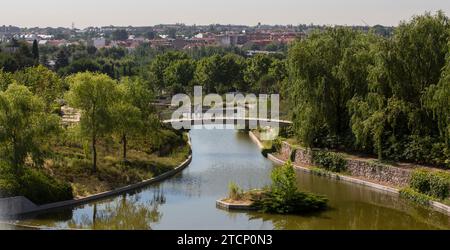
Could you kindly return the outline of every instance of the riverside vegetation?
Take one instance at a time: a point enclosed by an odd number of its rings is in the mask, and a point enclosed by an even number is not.
[[[39,66],[12,73],[0,72],[0,80],[4,88],[0,93],[0,138],[1,142],[0,181],[0,197],[25,196],[35,203],[40,204],[70,199],[77,196],[84,196],[106,191],[145,180],[165,172],[177,166],[187,158],[189,151],[185,137],[182,133],[162,126],[150,103],[153,98],[151,90],[137,79],[123,78],[119,81],[113,79],[106,75],[98,73],[79,73],[62,79],[45,67]],[[63,126],[60,113],[61,102],[65,102],[81,111],[80,123]]]
[[[328,201],[326,197],[310,193],[304,192],[298,190],[295,171],[293,165],[289,162],[283,166],[274,169],[271,175],[272,185],[260,190],[253,190],[245,192],[235,184],[231,182],[229,189],[229,196],[225,201],[232,203],[244,204],[249,206],[249,208],[256,209],[265,213],[290,214],[302,214],[314,212],[319,212],[327,209],[327,205]]]

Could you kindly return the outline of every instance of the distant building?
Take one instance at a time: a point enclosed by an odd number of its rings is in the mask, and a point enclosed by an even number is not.
[[[256,32],[252,33],[246,33],[248,41],[256,41],[267,40],[271,40],[271,33],[265,32]]]
[[[217,45],[225,47],[241,45],[247,42],[247,36],[239,34],[222,34],[224,35],[220,35],[216,36],[216,41]]]
[[[172,45],[175,49],[179,50],[184,48],[185,46],[189,44],[189,42],[187,40],[178,38],[172,41]]]
[[[249,56],[253,56],[257,54],[262,54],[266,55],[275,54],[283,54],[280,52],[267,51],[257,50],[248,50],[247,52],[246,50],[246,55]]]
[[[94,38],[92,41],[92,46],[96,47],[97,49],[104,48],[106,45],[106,39],[104,38]]]
[[[58,47],[66,46],[69,43],[65,40],[48,40],[47,44],[51,46]]]
[[[37,43],[40,45],[47,45],[48,44],[48,40],[41,40]]]

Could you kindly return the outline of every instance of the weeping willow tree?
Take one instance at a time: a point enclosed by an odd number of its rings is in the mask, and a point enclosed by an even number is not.
[[[445,68],[442,73],[442,76],[439,83],[437,85],[433,85],[428,88],[425,99],[425,104],[433,113],[434,118],[437,119],[441,139],[445,141],[446,149],[445,155],[450,156],[450,50],[447,57],[447,63]],[[445,163],[450,165],[450,157],[447,157]]]
[[[365,34],[346,28],[330,29],[322,33],[314,33],[308,39],[296,43],[289,49],[288,64],[288,79],[287,90],[292,113],[292,118],[298,139],[307,146],[338,146],[347,143],[351,137],[351,130],[349,124],[349,115],[347,107],[348,101],[355,96],[363,96],[367,91],[367,80],[368,68],[373,58],[371,49],[371,45],[376,37],[370,34]]]
[[[445,64],[445,57],[448,50],[449,28],[448,18],[440,12],[435,15],[427,14],[415,17],[410,22],[401,24],[397,29],[392,38],[381,42],[375,60],[375,65],[370,70],[368,77],[368,86],[369,92],[364,98],[356,97],[349,102],[349,109],[352,116],[351,123],[356,145],[361,149],[373,150],[378,154],[379,158],[402,159],[426,163],[434,163],[432,158],[445,158],[445,150],[441,144],[443,138],[438,135],[438,123],[442,123],[443,117],[432,116],[424,104],[426,89],[439,83],[441,75],[441,70]]]

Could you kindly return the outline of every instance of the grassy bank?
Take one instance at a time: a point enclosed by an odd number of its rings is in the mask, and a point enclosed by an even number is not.
[[[2,163],[0,167],[0,197],[24,196],[38,204],[42,204],[83,197],[111,190],[153,178],[177,167],[189,157],[190,147],[187,142],[187,136],[181,133],[166,137],[158,137],[158,142],[153,141],[150,145],[148,140],[144,143],[138,140],[134,140],[129,147],[125,161],[121,152],[121,144],[112,140],[106,139],[101,141],[97,148],[98,157],[97,170],[93,172],[90,148],[79,141],[73,139],[61,138],[50,149],[51,154],[46,157],[42,166],[37,167],[30,163],[18,168]]]
[[[189,148],[187,144],[176,146],[170,154],[163,156],[159,156],[157,152],[152,153],[136,150],[129,150],[126,163],[119,154],[111,154],[103,145],[99,149],[98,168],[96,172],[92,172],[91,167],[91,161],[83,157],[83,149],[74,147],[58,147],[55,152],[58,157],[46,163],[46,171],[59,180],[71,183],[75,197],[81,197],[115,189],[124,186],[144,181],[173,169],[186,160],[189,154]]]

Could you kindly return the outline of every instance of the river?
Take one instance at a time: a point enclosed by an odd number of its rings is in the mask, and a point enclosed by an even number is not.
[[[193,160],[189,167],[179,174],[159,184],[152,185],[137,191],[93,203],[72,208],[68,208],[15,221],[20,224],[50,228],[103,229],[231,229],[235,230],[286,229],[450,229],[450,217],[446,215],[399,198],[394,195],[363,186],[342,182],[304,173],[298,172],[298,186],[302,190],[325,195],[329,198],[331,209],[322,213],[305,216],[263,214],[256,212],[228,212],[216,208],[215,201],[227,195],[229,182],[234,182],[244,188],[259,188],[270,184],[270,172],[275,166],[261,155],[259,148],[252,142],[246,133],[233,130],[191,130],[193,150]]]

